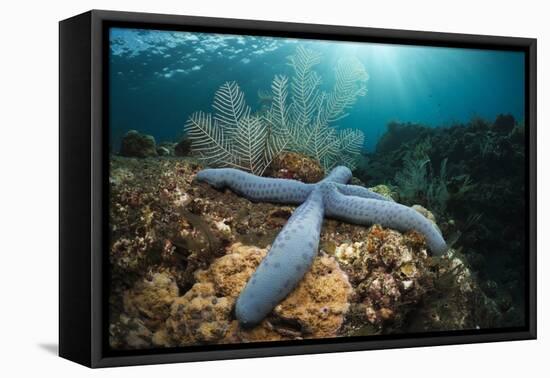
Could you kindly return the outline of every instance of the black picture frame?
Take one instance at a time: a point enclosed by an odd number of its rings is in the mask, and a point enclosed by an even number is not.
[[[90,367],[148,364],[346,351],[535,339],[537,327],[536,306],[536,39],[336,26],[214,18],[93,10],[60,22],[59,45],[59,127],[60,213],[59,236],[59,356]],[[109,26],[131,27],[321,39],[523,51],[525,55],[525,66],[526,184],[528,210],[525,222],[528,233],[527,242],[526,327],[477,331],[456,331],[361,338],[349,338],[287,342],[223,345],[113,353],[106,346],[106,317],[104,272],[108,269],[108,260],[105,256],[107,237],[107,178],[109,149],[108,136],[108,69],[106,36]]]

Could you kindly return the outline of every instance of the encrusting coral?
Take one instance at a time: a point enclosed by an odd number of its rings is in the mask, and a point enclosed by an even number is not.
[[[133,316],[143,315],[147,319],[146,323],[154,328],[167,319],[170,313],[170,308],[173,301],[179,294],[179,290],[174,278],[169,273],[163,272],[155,272],[145,279],[136,283],[133,288],[125,292],[123,298],[123,303],[125,311],[128,315]]]
[[[179,296],[173,277],[163,272],[153,273],[149,279],[136,282],[135,286],[124,293],[124,312],[111,327],[111,343],[113,347],[121,346],[140,348],[147,346],[178,346],[214,343],[225,343],[276,340],[287,338],[307,338],[334,337],[342,325],[349,306],[352,290],[346,275],[339,267],[334,258],[325,255],[316,258],[311,269],[292,293],[276,307],[272,315],[253,329],[242,328],[234,318],[232,312],[236,299],[257,266],[266,255],[266,250],[235,243],[228,248],[227,254],[213,262],[208,269],[195,272],[196,282],[183,296]]]
[[[333,259],[327,256],[318,257],[300,285],[282,302],[275,309],[271,317],[252,329],[242,328],[233,317],[231,313],[239,294],[254,271],[266,255],[266,250],[237,243],[230,247],[227,254],[213,262],[208,270],[196,272],[197,283],[183,296],[176,299],[172,305],[171,316],[166,323],[177,344],[247,341],[258,339],[276,340],[289,335],[295,338],[335,336],[342,323],[349,304],[351,289],[346,277]]]
[[[136,281],[133,287],[123,292],[122,297],[124,311],[119,316],[110,326],[110,343],[112,348],[140,348],[154,346],[167,346],[166,337],[163,333],[164,325],[169,316],[172,303],[179,296],[179,290],[174,278],[170,273],[160,271],[148,274],[143,280]]]

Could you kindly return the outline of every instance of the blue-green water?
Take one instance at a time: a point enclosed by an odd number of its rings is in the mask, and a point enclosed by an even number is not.
[[[323,79],[322,87],[329,90],[334,80],[334,67],[340,58],[355,57],[361,61],[369,75],[367,96],[359,97],[348,116],[335,124],[340,127],[361,129],[365,135],[365,148],[372,150],[389,121],[415,122],[437,127],[467,121],[476,115],[490,120],[500,113],[509,113],[519,120],[524,119],[524,54],[518,52],[325,41],[230,35],[126,29],[111,29],[110,84],[111,95],[110,118],[112,147],[116,150],[122,136],[131,128],[154,136],[157,141],[176,141],[183,135],[185,122],[193,112],[200,110],[210,112],[215,91],[226,81],[236,81],[245,93],[247,103],[256,111],[262,106],[257,91],[269,91],[274,75],[293,75],[287,57],[294,54],[299,44],[322,53],[321,63],[314,68]]]

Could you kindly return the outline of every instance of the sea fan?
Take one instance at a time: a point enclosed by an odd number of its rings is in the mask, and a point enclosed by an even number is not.
[[[350,58],[346,59],[340,59],[335,70],[335,74],[336,78],[333,90],[328,96],[326,106],[323,113],[326,122],[335,122],[347,116],[346,110],[352,107],[359,96],[365,96],[367,92],[366,87],[366,82],[369,77],[362,63],[357,58]]]
[[[231,135],[238,129],[240,120],[245,119],[250,115],[250,108],[245,104],[244,94],[240,89],[236,82],[226,82],[216,92],[214,99],[213,107],[216,111],[214,118],[227,136]]]
[[[345,130],[337,131],[331,124],[347,116],[347,111],[356,101],[358,97],[366,95],[366,83],[368,76],[364,67],[358,59],[340,59],[335,69],[335,82],[333,90],[328,93],[320,91],[321,78],[313,69],[320,61],[320,55],[316,52],[299,46],[295,55],[289,57],[289,64],[295,70],[291,86],[291,103],[286,121],[291,137],[290,148],[315,158],[328,170],[337,164],[343,164],[354,169],[361,148],[364,142],[364,134],[358,130]]]
[[[266,167],[265,153],[265,149],[267,130],[259,117],[248,116],[239,120],[236,132],[233,136],[232,140],[234,144],[234,154],[239,160],[238,162],[240,166],[245,167],[248,171],[256,173],[263,173]]]
[[[193,114],[188,120],[185,126],[186,131],[189,137],[192,141],[192,146],[193,150],[207,165],[216,166],[236,166],[236,160],[232,149],[233,147],[230,140],[228,140],[223,128],[219,126],[215,120],[213,122],[211,114],[206,114],[200,111]]]
[[[276,75],[272,83],[272,87],[271,105],[270,109],[263,119],[266,125],[267,135],[265,155],[265,160],[268,165],[273,158],[281,152],[290,149],[290,146],[294,144],[295,136],[293,133],[294,129],[289,122],[289,114],[290,108],[287,104],[288,90],[288,79],[286,76]]]
[[[299,46],[296,51],[296,54],[289,57],[289,65],[294,69],[294,75],[291,82],[293,111],[292,113],[294,124],[296,128],[306,128],[310,126],[313,118],[319,110],[320,95],[319,91],[319,87],[321,83],[321,78],[313,69],[321,60],[321,54],[315,51]]]
[[[313,68],[321,62],[321,56],[318,52],[299,46],[294,55],[288,58],[294,74],[291,78],[281,75],[275,75],[271,85],[271,94],[263,93],[262,101],[271,101],[267,108],[254,115],[245,101],[243,93],[235,82],[227,82],[218,89],[214,97],[213,107],[215,111],[213,115],[197,112],[192,115],[185,126],[191,140],[193,150],[204,163],[211,166],[228,166],[235,167],[261,175],[269,166],[274,157],[283,151],[293,151],[302,153],[319,161],[327,171],[338,163],[354,168],[365,138],[361,131],[348,129],[340,130],[332,124],[348,115],[347,110],[352,107],[358,97],[366,95],[366,83],[368,76],[362,64],[356,59],[341,59],[335,69],[335,84],[329,94],[320,90],[321,78]]]
[[[262,173],[266,166],[264,152],[266,141],[267,132],[260,118],[250,115],[250,108],[246,105],[243,94],[236,82],[227,82],[221,86],[215,94],[213,107],[215,111],[214,115],[197,112],[192,115],[187,122],[185,127],[192,144],[193,150],[205,164],[212,166],[230,166],[256,173]]]
[[[339,156],[340,161],[337,163],[339,164],[348,166],[351,169],[355,169],[358,159],[361,155],[361,150],[364,143],[364,135],[361,131],[353,129],[344,129],[338,134],[339,140],[339,146],[341,154]]]

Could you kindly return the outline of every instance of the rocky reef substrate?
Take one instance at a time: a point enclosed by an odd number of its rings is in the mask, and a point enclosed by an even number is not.
[[[166,157],[132,158],[112,156],[110,164],[110,219],[111,235],[109,255],[110,265],[110,346],[116,350],[318,338],[496,327],[508,311],[484,293],[462,255],[453,250],[441,258],[431,258],[422,235],[415,232],[402,233],[376,225],[364,227],[326,219],[322,227],[320,250],[311,268],[296,288],[255,328],[241,328],[234,317],[234,304],[241,290],[294,210],[292,206],[250,202],[228,190],[220,191],[193,179],[202,167],[192,158]],[[312,180],[318,167],[312,166],[313,172],[301,170],[302,165],[287,167],[277,166],[272,175],[291,174],[306,181]],[[396,193],[384,185],[376,187],[377,191],[391,197]],[[417,207],[418,211],[435,221],[433,215],[425,208]],[[300,157],[286,157],[294,162]]]
[[[511,115],[503,114],[490,121],[480,118],[474,118],[469,122],[434,128],[419,124],[392,122],[380,139],[374,152],[366,154],[363,165],[354,172],[362,181],[370,185],[384,183],[394,190],[398,201],[407,205],[420,204],[429,208],[436,214],[439,226],[455,249],[460,250],[464,261],[475,276],[486,295],[493,299],[506,315],[498,326],[513,326],[522,325],[524,321],[525,252],[526,248],[525,229],[525,126]]]

